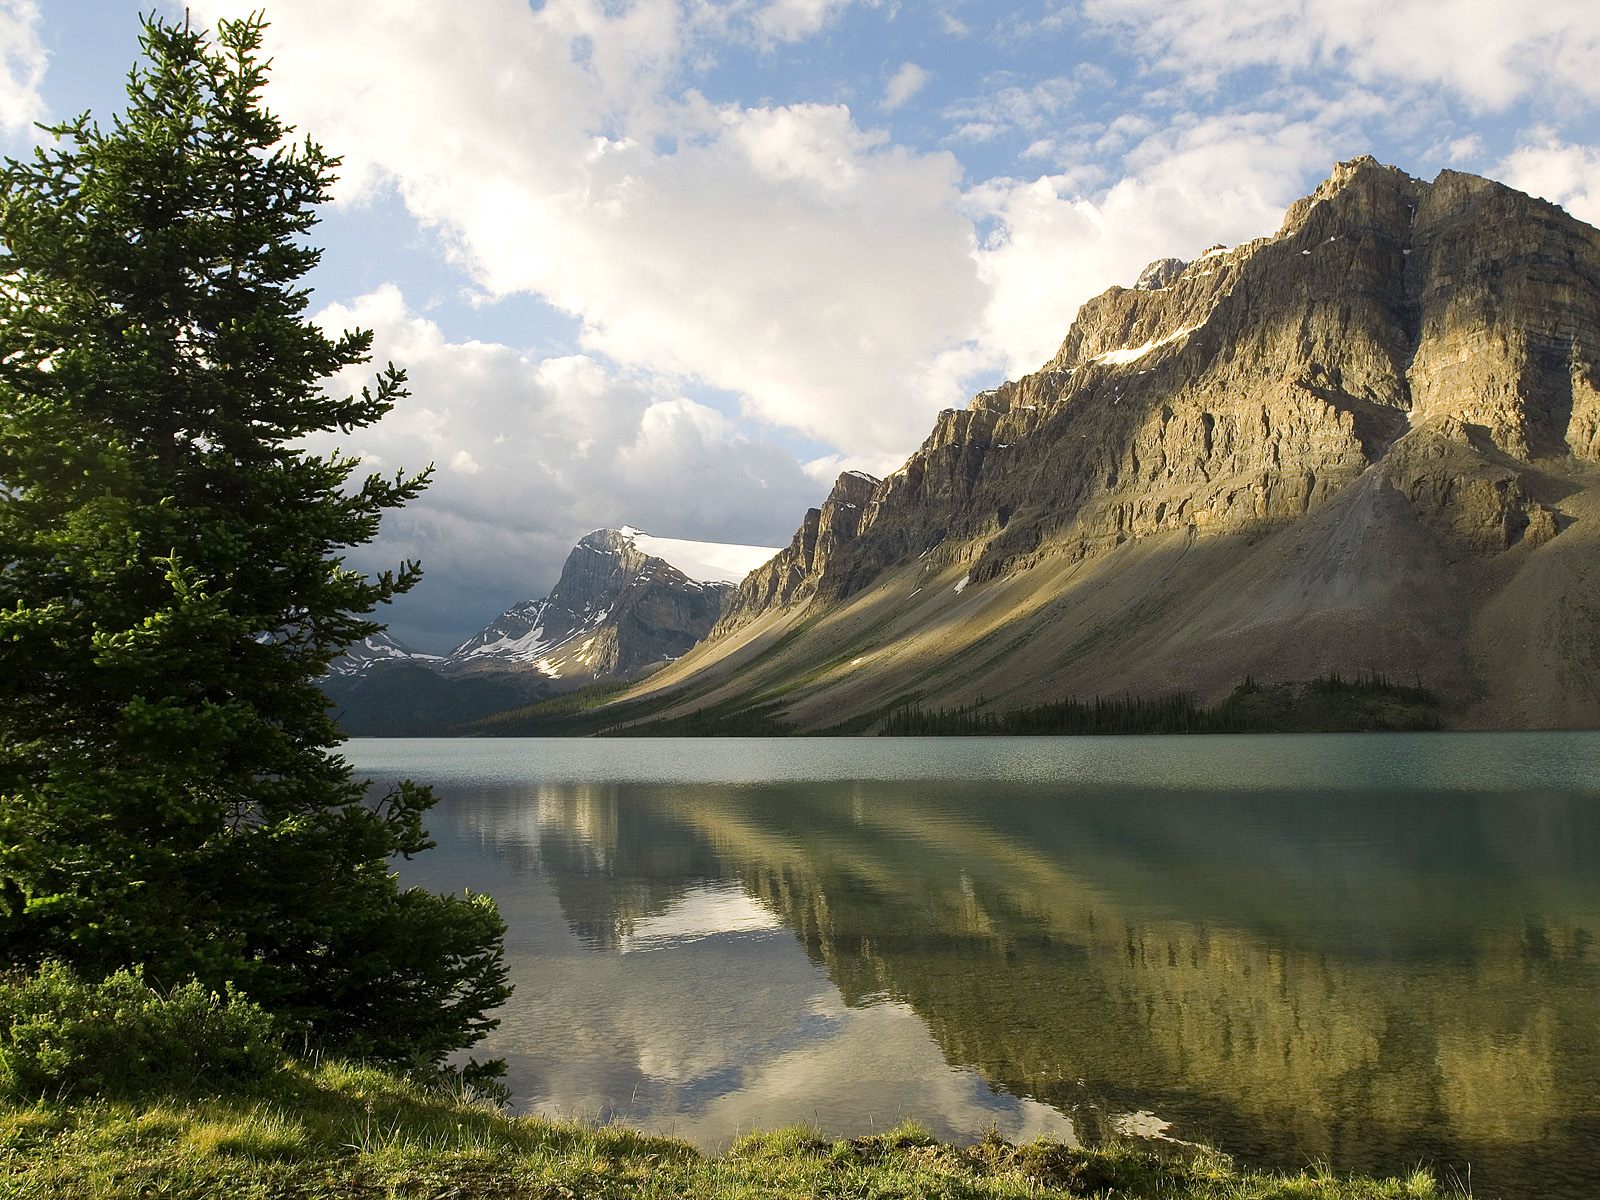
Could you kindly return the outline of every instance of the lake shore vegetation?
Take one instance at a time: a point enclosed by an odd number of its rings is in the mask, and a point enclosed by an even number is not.
[[[912,703],[890,714],[882,731],[886,736],[1095,735],[1220,733],[1415,732],[1441,728],[1438,696],[1420,684],[1398,684],[1377,671],[1348,678],[1336,673],[1301,682],[1261,683],[1249,677],[1217,704],[1204,705],[1185,693],[1154,697],[1096,697],[1088,702],[1074,698],[1032,707],[1000,709],[981,699],[972,704],[929,710]]]
[[[1240,1170],[1227,1157],[1192,1146],[1164,1152],[1122,1143],[1088,1150],[1045,1141],[1016,1146],[993,1134],[965,1147],[938,1141],[912,1125],[867,1138],[831,1139],[802,1128],[750,1134],[718,1154],[702,1154],[686,1142],[623,1128],[509,1116],[465,1086],[418,1081],[377,1067],[333,1059],[312,1062],[281,1054],[227,1074],[121,1081],[103,1094],[74,1091],[63,1097],[0,1086],[0,1193],[24,1200],[119,1200],[158,1196],[179,1200],[356,1200],[369,1197],[450,1197],[459,1200],[716,1196],[732,1200],[810,1196],[854,1200],[924,1197],[979,1200],[1097,1196],[1155,1200],[1421,1200],[1462,1195],[1421,1169],[1396,1179],[1345,1178],[1317,1169],[1279,1174]]]

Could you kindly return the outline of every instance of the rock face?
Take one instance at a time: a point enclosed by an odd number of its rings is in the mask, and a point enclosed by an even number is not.
[[[856,470],[840,474],[822,507],[808,510],[790,545],[745,577],[727,608],[722,624],[730,629],[775,607],[782,607],[804,602],[816,594],[819,584],[866,525],[879,480]]]
[[[757,547],[731,547],[651,538],[631,528],[597,530],[580,539],[566,560],[559,580],[547,598],[516,604],[446,656],[419,655],[381,633],[355,647],[331,667],[322,685],[340,711],[342,725],[352,735],[413,735],[444,732],[456,725],[597,681],[630,678],[680,656],[709,633],[737,588],[727,579],[696,580],[644,546],[686,550],[691,569],[714,570],[694,557],[737,560],[764,557],[773,552]]]
[[[1591,600],[1600,552],[1600,234],[1551,205],[1482,178],[1446,171],[1430,184],[1365,158],[1341,164],[1314,194],[1294,204],[1276,236],[1150,266],[1133,289],[1114,288],[1084,305],[1056,355],[1036,373],[977,395],[966,409],[945,411],[908,463],[882,481],[846,476],[776,561],[747,579],[709,644],[648,685],[656,692],[691,683],[699,704],[784,694],[785,714],[804,729],[853,716],[861,728],[893,703],[988,699],[1012,705],[1113,690],[1222,692],[1246,673],[1274,679],[1371,668],[1417,675],[1451,699],[1462,724],[1600,724],[1600,634]]]

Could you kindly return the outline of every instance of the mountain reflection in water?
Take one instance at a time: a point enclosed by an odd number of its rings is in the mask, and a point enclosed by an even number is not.
[[[1476,1194],[1600,1195],[1600,889],[1600,737],[1565,735],[1534,743],[1477,738],[1322,739],[1323,772],[1281,779],[1243,763],[1234,789],[1203,739],[1080,739],[1037,743],[1028,771],[972,769],[971,750],[931,741],[904,779],[870,760],[875,743],[859,744],[863,779],[836,765],[814,780],[786,764],[768,781],[745,779],[745,765],[675,773],[615,742],[581,743],[592,756],[620,755],[615,778],[573,762],[572,744],[525,743],[524,775],[473,767],[474,743],[352,743],[351,758],[381,780],[402,769],[438,784],[443,799],[430,822],[441,848],[401,867],[409,883],[490,891],[502,904],[517,991],[488,1050],[510,1060],[512,1085],[524,1109],[629,1121],[715,1145],[749,1128],[802,1122],[852,1134],[915,1117],[943,1136],[1110,1138],[1154,1133],[1217,1144],[1254,1166],[1329,1161],[1337,1171],[1403,1172],[1420,1161],[1470,1177]],[[1492,781],[1507,752],[1570,761]],[[696,754],[743,764],[762,743],[698,742]],[[1453,744],[1451,772],[1375,766],[1373,761],[1424,763]],[[1267,739],[1227,739],[1245,761]],[[1089,740],[1107,757],[1104,771],[1083,758]],[[1055,748],[1072,760],[1049,778]],[[1429,791],[1441,775],[1469,782]],[[952,757],[944,779],[927,765]]]

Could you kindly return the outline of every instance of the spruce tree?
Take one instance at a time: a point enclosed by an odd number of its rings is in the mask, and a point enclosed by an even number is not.
[[[481,1037],[506,992],[501,923],[491,901],[400,890],[387,860],[429,847],[421,819],[433,796],[409,783],[372,802],[336,751],[341,737],[315,682],[346,645],[381,628],[369,614],[418,580],[415,562],[371,578],[345,565],[344,549],[373,540],[383,513],[417,496],[428,474],[357,478],[357,459],[307,451],[307,435],[370,425],[404,395],[404,374],[389,365],[358,396],[329,395],[324,381],[370,356],[369,331],[330,337],[308,320],[304,278],[320,255],[306,240],[338,163],[309,140],[297,144],[263,104],[262,20],[219,22],[215,40],[187,25],[146,22],[125,112],[104,128],[86,114],[57,127],[30,159],[0,166],[0,962],[34,964],[54,957],[95,973],[139,963],[159,982],[234,983],[316,1043],[383,1059],[432,1061]]]

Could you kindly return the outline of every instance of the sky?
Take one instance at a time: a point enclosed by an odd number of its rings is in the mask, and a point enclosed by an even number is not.
[[[383,614],[398,638],[425,650],[447,650],[514,602],[546,593],[573,543],[592,528],[629,524],[666,537],[781,546],[841,470],[891,471],[922,441],[938,411],[1040,366],[1060,344],[1080,303],[1156,260],[1268,235],[1338,161],[1368,153],[1427,180],[1446,168],[1494,176],[1600,224],[1600,3],[1557,0],[1515,9],[1498,0],[606,0],[188,0],[198,25],[265,8],[272,65],[268,105],[343,160],[341,179],[314,237],[326,254],[311,281],[319,323],[375,330],[375,356],[406,368],[413,393],[379,424],[337,441],[379,471],[435,465],[435,484],[350,560],[371,570],[420,557],[425,581]],[[171,0],[0,0],[0,153],[24,154],[40,135],[33,122],[120,109],[124,76],[138,56],[139,12],[183,13]],[[329,386],[360,387],[358,372]]]

